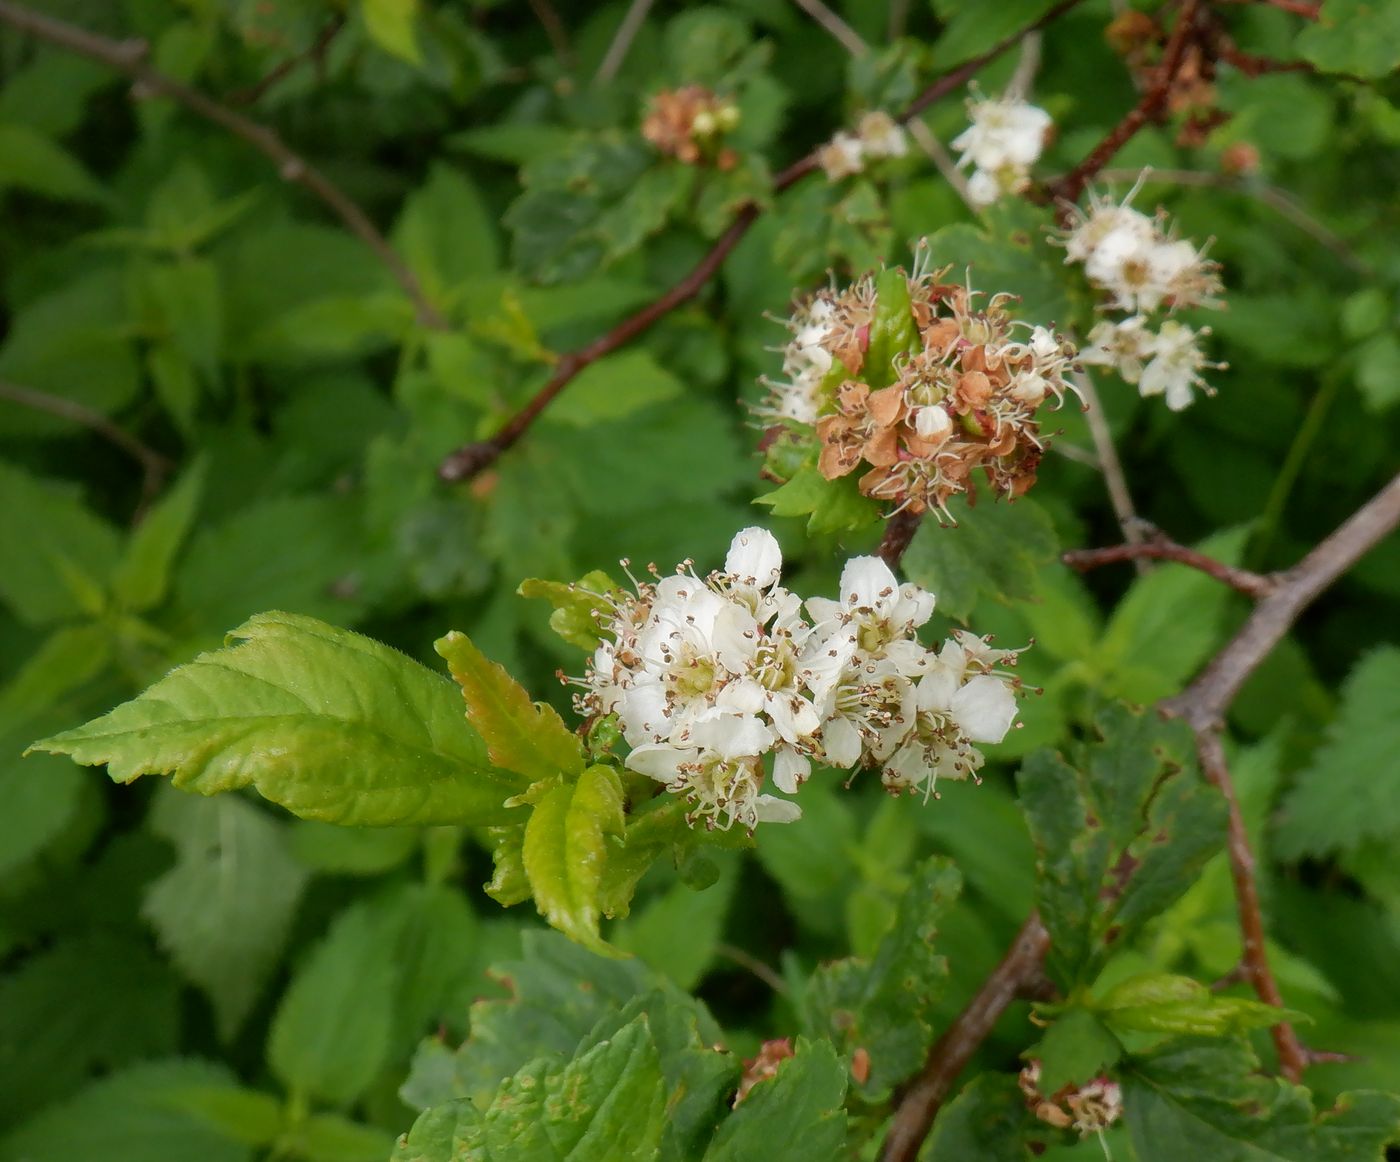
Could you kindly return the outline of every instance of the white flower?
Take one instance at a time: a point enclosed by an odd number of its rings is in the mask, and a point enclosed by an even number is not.
[[[864,147],[862,141],[853,135],[844,131],[838,131],[828,143],[818,150],[818,162],[830,181],[835,182],[845,177],[860,173],[864,168]]]
[[[971,164],[978,170],[994,172],[1008,167],[1024,172],[1040,158],[1052,120],[1044,110],[1020,100],[1004,97],[971,102],[968,109],[971,124],[951,145],[962,154],[957,164],[961,167]]]
[[[887,113],[877,110],[863,114],[857,128],[857,134],[865,155],[873,158],[906,156],[908,148],[905,130]]]
[[[1095,325],[1089,335],[1090,344],[1081,353],[1081,359],[1086,364],[1106,366],[1114,369],[1128,384],[1137,384],[1147,360],[1152,356],[1157,337],[1147,327],[1147,318],[1141,314],[1117,321],[1103,320]]]
[[[844,632],[849,639],[856,661],[890,658],[905,672],[918,672],[923,665],[924,650],[912,633],[928,621],[934,609],[934,595],[911,583],[901,586],[888,566],[878,556],[852,558],[842,571],[840,602],[810,597],[806,606],[821,627],[827,627],[828,634]]]
[[[1207,327],[1198,332],[1170,318],[1162,326],[1153,344],[1151,361],[1143,369],[1138,385],[1141,396],[1164,395],[1167,406],[1174,411],[1182,410],[1194,401],[1193,387],[1198,387],[1209,394],[1213,391],[1200,374],[1202,369],[1218,365],[1208,362],[1199,345],[1199,337],[1210,333]]]
[[[691,806],[687,819],[702,821],[707,828],[728,828],[737,823],[751,831],[761,822],[791,822],[801,817],[801,809],[796,803],[761,793],[762,767],[757,757],[729,759],[695,748],[674,747],[668,744],[649,744],[634,748],[626,760],[629,768],[663,783],[672,792],[686,797]]]

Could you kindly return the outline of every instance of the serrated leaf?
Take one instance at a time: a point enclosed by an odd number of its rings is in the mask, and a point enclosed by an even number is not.
[[[1400,6],[1390,0],[1325,0],[1315,20],[1299,32],[1296,47],[1306,60],[1323,72],[1345,73],[1372,78],[1385,77],[1400,68]]]
[[[856,476],[848,476],[832,481],[826,480],[814,465],[803,468],[779,488],[755,498],[754,503],[769,506],[774,516],[808,516],[808,531],[813,534],[841,532],[868,528],[877,522],[880,510],[877,503],[859,493]]]
[[[956,498],[948,506],[956,526],[944,528],[929,520],[922,523],[902,561],[906,577],[934,593],[939,611],[965,622],[978,601],[987,596],[1006,603],[1033,599],[1038,592],[1039,567],[1053,558],[1059,545],[1048,515],[1034,501],[1022,498],[1012,503],[988,499],[975,506]]]
[[[1081,749],[1072,762],[1044,750],[1028,756],[1017,777],[1019,795],[1037,852],[1037,904],[1052,941],[1048,964],[1066,985],[1093,979],[1106,956],[1108,939],[1127,940],[1143,923],[1176,900],[1191,884],[1209,858],[1224,844],[1226,809],[1220,794],[1202,782],[1190,763],[1191,737],[1181,722],[1166,723],[1156,715],[1110,705],[1096,719],[1098,738]]]
[[[171,774],[174,786],[207,794],[249,786],[301,817],[350,825],[429,824],[487,824],[511,819],[505,800],[526,786],[518,776],[491,766],[482,739],[463,718],[454,686],[409,658],[370,639],[303,616],[270,612],[256,616],[229,635],[237,644],[202,655],[100,719],[34,744],[34,749],[66,754],[87,765],[106,763],[113,779],[126,783],[144,774]]]
[[[160,603],[168,591],[173,563],[190,529],[203,491],[207,462],[200,460],[191,465],[177,484],[154,505],[129,539],[113,577],[113,597],[124,609],[138,613],[147,611]]]
[[[1353,851],[1369,840],[1392,842],[1400,835],[1400,781],[1395,776],[1395,756],[1400,753],[1400,648],[1388,645],[1377,648],[1359,662],[1342,685],[1340,706],[1323,742],[1286,796],[1276,834],[1277,851],[1286,857],[1317,856],[1336,851]]]
[[[106,583],[117,558],[117,536],[111,526],[84,507],[71,490],[39,479],[0,461],[0,543],[24,548],[7,553],[4,570],[0,570],[0,597],[25,623],[42,624],[81,614],[89,591]]]
[[[941,996],[948,974],[947,959],[935,950],[939,922],[961,890],[961,876],[949,860],[935,855],[918,868],[900,901],[893,928],[884,936],[872,960],[848,959],[818,969],[811,979],[802,1005],[805,1022],[814,1035],[830,1039],[846,1055],[863,1049],[869,1056],[870,1075],[860,1088],[869,1100],[879,1100],[919,1068],[934,1037],[930,1013]]]
[[[645,1017],[640,1017],[608,1041],[602,1042],[561,1068],[548,1058],[534,1061],[504,1083],[492,1103],[482,1111],[479,1123],[466,1132],[459,1157],[465,1162],[535,1162],[543,1157],[566,1162],[608,1162],[621,1158],[653,1158],[665,1129],[665,1090],[659,1062]]]
[[[39,1113],[0,1138],[0,1162],[78,1162],[89,1158],[106,1162],[191,1162],[250,1162],[251,1148],[231,1139],[178,1106],[177,1095],[193,1086],[225,1084],[231,1079],[226,1068],[196,1060],[142,1062],[94,1083],[74,1096]]]
[[[581,427],[615,421],[640,410],[678,397],[685,391],[681,381],[645,350],[630,350],[607,356],[587,366],[551,407],[549,419]]]
[[[577,583],[569,584],[531,578],[521,583],[517,591],[522,597],[548,600],[554,609],[550,617],[550,628],[567,642],[591,653],[601,641],[600,625],[612,608],[605,595],[618,591],[619,587],[606,573],[596,569],[583,576]]]
[[[613,767],[589,766],[575,782],[557,786],[536,803],[524,830],[523,864],[539,911],[550,924],[594,951],[609,952],[611,947],[599,937],[599,893],[608,856],[608,837],[624,832],[624,795],[621,781]]]
[[[388,1060],[394,1028],[395,949],[365,903],[344,910],[329,931],[297,971],[273,1018],[267,1049],[268,1064],[279,1081],[293,1093],[317,1096],[335,1105],[347,1105],[365,1091]]]
[[[276,963],[308,874],[290,854],[285,826],[247,802],[228,796],[209,801],[165,791],[153,806],[149,828],[176,846],[176,865],[148,886],[141,914],[153,926],[162,945],[180,971],[210,997],[222,1038],[227,1042],[238,1031]]]
[[[1035,1047],[1027,1051],[1025,1056],[1039,1061],[1041,1069],[1037,1087],[1043,1094],[1055,1094],[1068,1084],[1083,1085],[1114,1064],[1123,1053],[1123,1046],[1093,1012],[1075,1007],[1057,1016],[1047,1033]]]
[[[1167,973],[1148,973],[1120,982],[1095,1002],[1095,1008],[1110,1027],[1121,1031],[1224,1036],[1242,1033],[1255,1028],[1267,1028],[1284,1021],[1308,1020],[1307,1015],[1247,998],[1218,995],[1203,984],[1188,977]]]
[[[485,657],[464,633],[453,631],[433,644],[437,653],[444,658],[467,703],[467,719],[483,738],[493,763],[533,781],[574,776],[583,770],[584,757],[580,740],[569,731],[552,707],[531,701],[527,692],[504,668]]]
[[[768,1162],[805,1162],[842,1157],[847,1121],[843,1106],[847,1085],[847,1069],[828,1042],[798,1040],[794,1056],[781,1062],[774,1077],[757,1082],[732,1114],[720,1124],[703,1162],[747,1162],[758,1157]]]
[[[1121,1072],[1126,1120],[1137,1156],[1144,1162],[1175,1162],[1183,1157],[1260,1162],[1379,1162],[1386,1145],[1400,1135],[1400,1096],[1362,1091],[1342,1095],[1331,1110],[1315,1114],[1307,1090],[1259,1073],[1256,1059],[1245,1043],[1188,1038],[1169,1043],[1137,1059]]]

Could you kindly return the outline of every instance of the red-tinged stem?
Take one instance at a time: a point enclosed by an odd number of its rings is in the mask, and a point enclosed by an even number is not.
[[[1087,572],[1108,564],[1146,559],[1173,561],[1194,568],[1252,598],[1261,598],[1274,591],[1278,584],[1274,578],[1231,566],[1190,548],[1168,540],[1153,540],[1102,548],[1067,551],[1061,555],[1062,562],[1076,571]]]

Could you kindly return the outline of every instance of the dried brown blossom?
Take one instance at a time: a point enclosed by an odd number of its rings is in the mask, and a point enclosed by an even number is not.
[[[733,102],[718,96],[704,86],[690,85],[675,89],[662,91],[653,96],[641,127],[642,136],[662,153],[674,157],[687,165],[712,165],[722,170],[732,169],[738,163],[738,153],[723,144],[723,136],[738,124],[739,110]]]

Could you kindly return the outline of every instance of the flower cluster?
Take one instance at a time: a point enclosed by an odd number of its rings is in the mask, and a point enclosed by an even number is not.
[[[1073,1128],[1083,1138],[1092,1133],[1100,1133],[1121,1118],[1123,1107],[1120,1085],[1108,1078],[1100,1076],[1079,1087],[1067,1086],[1048,1098],[1038,1088],[1042,1063],[1033,1059],[1019,1074],[1018,1083],[1028,1106],[1039,1120],[1060,1129]]]
[[[958,168],[973,166],[968,183],[968,196],[978,206],[990,205],[1004,196],[1020,192],[1028,186],[1030,168],[1039,159],[1052,126],[1052,119],[1044,110],[1010,95],[992,99],[970,99],[968,103],[969,127],[951,143],[959,153]]]
[[[975,744],[1001,742],[1015,718],[1018,682],[1005,668],[1015,664],[1016,651],[995,649],[984,639],[959,630],[936,651],[922,646],[915,633],[932,615],[934,596],[912,584],[901,585],[878,557],[853,558],[842,572],[840,600],[801,598],[780,585],[781,555],[776,540],[765,530],[750,527],[735,535],[723,569],[699,578],[687,562],[672,575],[635,584],[635,595],[605,597],[603,635],[583,678],[576,706],[583,715],[614,715],[631,750],[625,764],[688,799],[690,821],[711,828],[795,820],[801,813],[795,802],[762,792],[767,758],[776,789],[792,796],[808,778],[814,762],[841,769],[877,768],[892,794],[908,790],[935,796],[936,779],[973,777],[984,761]]]
[[[689,85],[673,90],[665,90],[653,96],[641,128],[642,136],[662,153],[674,157],[688,165],[712,164],[722,170],[732,169],[738,161],[738,153],[722,144],[723,136],[738,126],[739,109],[732,101],[721,98],[703,86]]]
[[[1220,307],[1218,266],[1190,241],[1174,237],[1160,213],[1152,218],[1131,207],[1132,193],[1121,204],[1094,196],[1087,213],[1076,211],[1077,221],[1063,238],[1067,263],[1082,263],[1088,280],[1105,296],[1100,308],[1122,315],[1100,321],[1089,334],[1090,345],[1083,353],[1083,362],[1111,367],[1145,396],[1163,395],[1170,409],[1181,410],[1193,402],[1195,387],[1209,394],[1213,391],[1200,374],[1206,368],[1222,366],[1208,361],[1200,344],[1210,328],[1194,329],[1170,317],[1153,331],[1150,315],[1163,310],[1170,314],[1181,308]]]
[[[1013,322],[1008,311],[1014,297],[995,293],[981,306],[978,293],[963,285],[938,281],[947,271],[927,272],[917,268],[912,275],[897,270],[862,278],[844,290],[823,289],[800,304],[787,324],[793,336],[783,351],[784,381],[768,382],[769,396],[759,410],[764,417],[813,425],[820,445],[819,468],[825,479],[837,479],[865,466],[858,485],[863,494],[917,512],[944,508],[950,495],[975,491],[974,471],[982,470],[994,491],[1016,497],[1032,486],[1044,447],[1035,414],[1048,396],[1061,403],[1068,386],[1063,376],[1076,359],[1076,348],[1048,328]],[[872,352],[872,335],[881,346]]]
[[[816,152],[818,163],[832,182],[863,171],[868,159],[904,156],[907,152],[907,141],[904,129],[887,113],[876,110],[864,114],[858,124],[856,134],[840,131]]]

